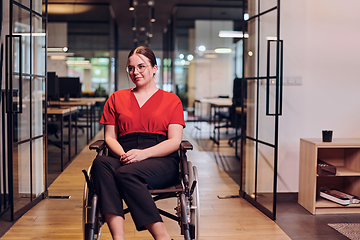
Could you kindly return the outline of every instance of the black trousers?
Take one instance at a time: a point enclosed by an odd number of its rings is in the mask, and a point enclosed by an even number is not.
[[[148,189],[159,189],[171,186],[177,182],[179,178],[179,157],[176,151],[168,156],[152,158],[122,166],[119,159],[108,156],[100,156],[95,159],[91,171],[91,176],[94,182],[95,190],[99,197],[99,201],[100,211],[102,214],[111,213],[124,217],[123,204],[122,199],[127,204],[134,222],[138,231],[146,229],[144,225],[162,221],[161,217]],[[135,148],[142,149],[152,146],[168,138],[162,134],[143,133],[130,133],[118,139],[125,151]]]

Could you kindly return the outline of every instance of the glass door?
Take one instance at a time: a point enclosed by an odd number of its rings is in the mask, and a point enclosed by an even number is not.
[[[276,218],[277,165],[278,153],[278,139],[279,117],[281,113],[282,77],[282,42],[280,39],[280,29],[279,14],[280,0],[257,0],[255,1],[249,1],[248,9],[249,13],[249,18],[246,22],[249,37],[244,40],[244,76],[242,80],[243,91],[245,98],[243,102],[243,113],[246,124],[242,124],[244,131],[241,132],[241,146],[242,174],[240,194],[264,213],[272,219]]]
[[[3,169],[7,176],[8,181],[7,191],[9,203],[10,219],[12,221],[21,215],[37,202],[41,200],[46,190],[46,153],[46,131],[43,114],[46,114],[46,109],[43,109],[43,102],[45,98],[46,74],[46,19],[43,13],[43,4],[41,0],[25,0],[21,1],[9,1],[8,10],[8,30],[2,37],[4,43],[4,66],[5,96],[3,104],[6,111],[2,113],[3,121],[3,129],[7,129],[4,140],[6,144],[6,157],[7,163]],[[45,10],[48,2],[44,2]]]

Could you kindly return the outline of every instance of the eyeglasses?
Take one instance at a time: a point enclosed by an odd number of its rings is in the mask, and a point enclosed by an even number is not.
[[[127,72],[130,73],[134,73],[136,69],[139,73],[143,73],[148,65],[140,65],[136,67],[132,66],[128,66],[126,69]]]

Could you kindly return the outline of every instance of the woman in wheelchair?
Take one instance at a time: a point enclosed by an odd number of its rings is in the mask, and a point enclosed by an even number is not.
[[[105,141],[110,152],[110,156],[99,156],[94,160],[91,172],[96,192],[99,197],[99,205],[100,211],[108,225],[113,239],[125,239],[124,216],[122,200],[124,200],[129,209],[138,232],[147,229],[156,240],[170,239],[149,190],[169,187],[178,180],[179,172],[179,157],[177,152],[182,139],[182,132],[185,125],[181,101],[176,95],[157,88],[154,79],[157,68],[155,55],[149,48],[141,46],[134,49],[129,53],[127,71],[136,88],[117,91],[108,98],[100,122],[105,125]]]

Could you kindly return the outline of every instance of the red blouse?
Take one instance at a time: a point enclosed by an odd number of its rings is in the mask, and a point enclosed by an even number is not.
[[[99,123],[110,125],[117,125],[119,130],[119,137],[134,132],[145,132],[161,134],[167,136],[168,126],[170,124],[179,124],[185,127],[185,124],[182,104],[178,96],[173,93],[167,92],[160,89],[149,98],[141,108],[140,107],[134,94],[131,89],[126,89],[114,92],[105,103],[102,117]]]

